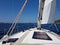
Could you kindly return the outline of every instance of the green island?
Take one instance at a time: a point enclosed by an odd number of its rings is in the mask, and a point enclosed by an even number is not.
[[[56,24],[60,24],[60,20],[56,20],[55,22]]]

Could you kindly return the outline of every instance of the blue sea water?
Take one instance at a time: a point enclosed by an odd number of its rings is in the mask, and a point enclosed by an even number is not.
[[[18,32],[32,28],[37,27],[37,23],[18,23],[15,28],[13,32],[13,34]],[[12,23],[0,23],[0,39],[6,34],[10,27]],[[50,25],[52,24],[42,24],[41,27],[45,29],[48,29],[58,34],[59,36],[60,34],[60,24],[56,24],[56,25],[58,29],[58,30],[57,32],[56,28],[54,24]],[[50,28],[50,26],[51,26],[51,27]]]

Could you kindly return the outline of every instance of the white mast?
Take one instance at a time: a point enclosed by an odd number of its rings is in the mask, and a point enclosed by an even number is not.
[[[44,4],[45,0],[39,0],[39,7],[38,11],[39,9],[38,18],[38,22],[37,29],[41,29],[41,25],[42,17],[44,6]]]

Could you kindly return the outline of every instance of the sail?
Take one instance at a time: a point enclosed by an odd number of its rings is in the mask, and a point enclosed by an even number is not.
[[[47,24],[54,23],[55,19],[56,11],[56,0],[43,0],[45,1],[44,4],[45,5],[41,5],[40,10],[42,9],[43,9],[42,13],[42,17],[41,24]],[[43,2],[42,1],[42,3],[43,3]],[[41,8],[42,7],[44,8]],[[40,11],[40,12],[41,12],[42,11]]]

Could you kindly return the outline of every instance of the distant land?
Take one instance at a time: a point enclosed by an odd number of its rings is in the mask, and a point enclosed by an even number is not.
[[[56,20],[55,22],[56,24],[60,24],[60,20]]]

